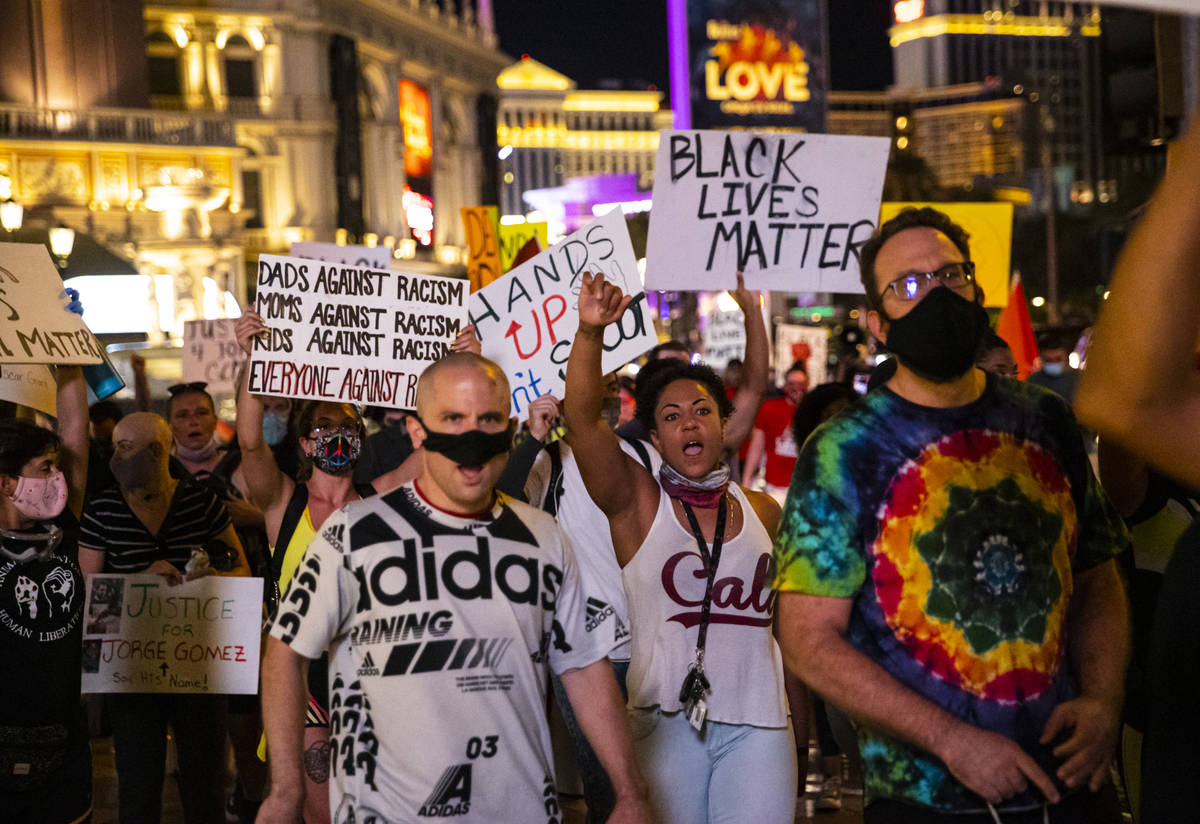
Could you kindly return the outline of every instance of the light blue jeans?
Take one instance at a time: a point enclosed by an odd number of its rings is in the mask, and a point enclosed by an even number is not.
[[[702,735],[692,727],[681,712],[665,713],[656,707],[651,709],[629,709],[629,721],[635,752],[649,787],[650,797],[661,821],[671,824],[793,824],[797,799],[797,762],[792,728],[769,728],[708,722]]]

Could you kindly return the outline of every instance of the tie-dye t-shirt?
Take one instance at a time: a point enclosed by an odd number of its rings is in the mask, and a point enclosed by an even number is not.
[[[1058,762],[1038,740],[1054,707],[1076,695],[1066,652],[1066,613],[1075,575],[1110,559],[1128,544],[1126,529],[1096,482],[1071,410],[1058,396],[1034,386],[990,377],[983,395],[971,404],[946,410],[917,406],[882,386],[816,431],[801,451],[776,540],[777,590],[853,599],[847,639],[902,683],[965,722],[1015,739],[1052,777]],[[859,737],[866,770],[867,800],[891,798],[954,811],[978,810],[984,803],[955,779],[938,758],[900,741],[861,727]],[[1037,805],[1041,795],[1034,789],[1005,803],[1009,810]]]

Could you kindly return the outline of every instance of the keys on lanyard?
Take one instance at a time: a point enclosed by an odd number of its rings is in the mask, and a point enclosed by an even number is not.
[[[723,495],[719,503],[711,555],[693,510],[687,502],[681,501],[698,546],[701,556],[707,567],[707,578],[704,598],[702,603],[696,650],[696,660],[690,667],[681,687],[680,700],[684,705],[685,717],[696,730],[702,733],[707,713],[707,698],[711,693],[711,685],[704,672],[704,656],[707,631],[710,615],[712,592],[722,547],[727,515],[727,495]]]

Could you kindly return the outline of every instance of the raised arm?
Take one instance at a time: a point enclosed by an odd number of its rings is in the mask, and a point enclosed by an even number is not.
[[[151,403],[151,396],[146,369],[146,362],[144,357],[136,353],[132,353],[130,357],[130,363],[134,378],[135,411],[150,411]]]
[[[604,384],[601,364],[604,328],[621,317],[633,298],[622,293],[619,287],[605,282],[602,275],[593,276],[584,273],[578,303],[580,323],[568,360],[565,397],[563,407],[567,428],[567,439],[573,451],[590,497],[610,519],[632,512],[641,496],[653,496],[656,484],[643,467],[622,451],[616,435],[601,417]]]
[[[294,488],[294,482],[279,469],[271,450],[262,437],[264,407],[260,399],[249,391],[249,364],[248,360],[239,384],[237,400],[237,435],[242,454],[242,469],[250,501],[263,511],[267,525],[268,537],[273,544],[283,510]],[[261,318],[254,310],[247,310],[235,325],[235,335],[240,346],[249,356],[254,339],[266,328]]]
[[[743,361],[743,381],[732,401],[734,408],[725,425],[725,449],[736,451],[750,434],[768,384],[769,376],[769,342],[762,315],[760,292],[745,289],[742,272],[737,273],[737,288],[731,292],[743,312],[747,343]]]
[[[1200,198],[1196,197],[1195,184],[1200,178],[1200,121],[1198,117],[1178,145],[1172,164],[1142,218],[1123,249],[1112,279],[1110,294],[1096,327],[1087,364],[1074,405],[1081,422],[1144,457],[1149,463],[1192,486],[1200,488],[1200,440],[1187,436],[1200,425],[1200,375],[1196,369],[1197,342],[1200,336]]]
[[[77,520],[82,511],[86,491],[89,453],[89,421],[86,397],[86,385],[80,366],[61,366],[56,368],[57,392],[57,431],[62,444],[59,455],[59,465],[66,478],[68,489],[68,507]]]

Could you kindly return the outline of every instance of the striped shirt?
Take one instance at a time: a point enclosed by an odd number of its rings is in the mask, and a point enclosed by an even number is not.
[[[79,543],[81,547],[105,552],[104,573],[139,573],[158,560],[167,560],[182,572],[189,559],[193,547],[202,546],[220,537],[231,523],[227,509],[213,493],[195,484],[181,481],[178,485],[167,514],[157,536],[152,535],[132,511],[119,489],[114,487],[93,495],[87,500],[81,520]]]

